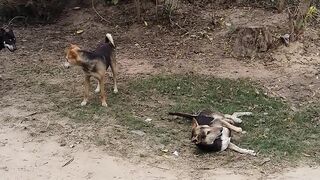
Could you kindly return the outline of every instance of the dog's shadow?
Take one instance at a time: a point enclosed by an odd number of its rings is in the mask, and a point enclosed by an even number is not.
[[[200,149],[198,147],[194,146],[193,149],[193,154],[197,155],[198,156],[205,156],[209,154],[216,153],[214,152],[209,151]]]
[[[209,157],[214,156],[215,158],[224,157],[230,155],[228,151],[227,150],[225,151],[213,151],[205,150],[201,149],[196,146],[193,146],[191,151],[192,155],[193,153],[196,157],[206,159]]]

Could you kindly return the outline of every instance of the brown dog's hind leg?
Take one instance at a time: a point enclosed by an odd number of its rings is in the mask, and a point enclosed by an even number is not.
[[[114,89],[114,93],[118,93],[117,82],[116,80],[117,76],[117,72],[116,61],[114,53],[111,57],[111,68],[113,75]]]
[[[228,148],[235,151],[243,154],[247,154],[251,155],[256,156],[256,154],[253,150],[245,149],[241,148],[230,142],[228,146]]]
[[[102,106],[107,107],[106,99],[105,88],[105,83],[104,85],[105,80],[105,76],[104,75],[102,76],[97,80],[99,80],[100,88],[100,93]]]
[[[89,95],[90,81],[90,76],[85,76],[84,87],[84,98],[82,102],[81,101],[81,106],[85,106],[87,104]]]
[[[98,80],[97,88],[96,86],[95,93],[99,93],[100,91],[100,82]]]

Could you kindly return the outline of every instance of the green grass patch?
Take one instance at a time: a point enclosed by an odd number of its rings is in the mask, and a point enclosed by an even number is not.
[[[131,79],[127,80],[127,83],[120,87],[120,93],[115,95],[111,93],[111,86],[108,86],[108,101],[109,107],[106,109],[100,106],[99,98],[98,97],[91,100],[89,105],[84,108],[79,107],[81,100],[77,100],[73,99],[69,102],[63,102],[59,99],[55,99],[55,103],[58,103],[63,115],[83,122],[89,122],[95,116],[103,116],[106,114],[115,118],[118,123],[126,127],[130,130],[139,130],[143,131],[149,135],[148,137],[159,143],[180,145],[182,139],[187,139],[190,135],[190,122],[180,123],[176,121],[170,121],[167,114],[170,111],[193,112],[197,112],[204,109],[209,109],[225,113],[232,113],[238,111],[252,111],[254,116],[244,117],[242,126],[247,132],[237,144],[245,148],[250,148],[260,152],[260,154],[268,156],[273,155],[279,158],[287,157],[285,158],[293,159],[304,156],[319,157],[320,144],[318,140],[320,135],[319,125],[320,107],[318,106],[307,107],[299,112],[294,112],[290,109],[289,105],[277,98],[267,96],[258,85],[245,79],[241,80],[220,79],[211,77],[179,75],[174,75],[166,76],[160,75],[151,77]],[[147,116],[153,119],[151,123],[144,122]],[[52,96],[54,99],[55,95],[53,92]]]
[[[158,76],[154,77],[137,79],[129,84],[129,89],[136,93],[135,97],[141,101],[150,101],[150,97],[154,96],[169,99],[175,102],[175,106],[163,107],[164,114],[170,111],[195,112],[204,109],[216,110],[225,113],[232,113],[238,111],[249,111],[253,112],[253,116],[249,117],[243,117],[244,121],[241,126],[248,132],[239,142],[242,146],[258,150],[261,154],[293,157],[299,157],[307,154],[316,157],[315,153],[319,151],[319,143],[317,140],[320,134],[319,123],[320,107],[311,107],[304,109],[300,112],[295,113],[290,109],[289,105],[277,98],[267,96],[256,84],[247,80],[241,80],[219,79],[210,77],[190,76],[185,76],[179,75],[177,76]]]

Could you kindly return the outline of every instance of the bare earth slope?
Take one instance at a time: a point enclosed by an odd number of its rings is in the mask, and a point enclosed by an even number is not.
[[[183,32],[177,27],[171,28],[165,25],[153,25],[151,21],[148,26],[134,23],[126,23],[128,17],[121,11],[121,7],[101,7],[97,9],[106,17],[111,14],[110,23],[101,22],[92,9],[83,9],[79,11],[66,11],[65,16],[55,24],[43,26],[16,27],[15,31],[18,41],[19,50],[14,53],[1,50],[0,72],[0,173],[4,179],[149,179],[261,179],[315,179],[320,176],[320,169],[312,167],[317,165],[301,162],[301,167],[289,167],[283,170],[283,166],[254,167],[250,162],[261,163],[263,159],[256,160],[248,158],[247,164],[228,165],[228,152],[224,161],[217,166],[195,169],[192,163],[188,164],[188,160],[171,154],[163,157],[147,157],[141,156],[148,150],[143,142],[140,149],[132,149],[124,145],[132,139],[123,139],[121,144],[115,139],[103,147],[91,142],[101,142],[93,139],[97,124],[89,122],[83,124],[75,122],[66,117],[62,118],[56,110],[60,108],[46,94],[42,86],[44,81],[53,88],[58,85],[63,88],[58,92],[61,101],[68,100],[71,90],[80,96],[74,98],[80,102],[82,75],[79,69],[66,70],[61,66],[64,61],[64,49],[70,43],[76,43],[87,49],[91,49],[104,38],[105,33],[110,32],[114,37],[117,48],[117,58],[119,65],[119,84],[124,84],[128,78],[139,76],[186,73],[203,74],[227,78],[249,78],[258,82],[273,96],[280,96],[292,104],[293,110],[309,103],[318,103],[320,96],[319,67],[320,35],[317,29],[309,28],[301,41],[293,43],[288,47],[281,47],[272,53],[270,57],[247,60],[239,60],[225,54],[226,35],[229,30],[226,25],[214,29],[205,21],[210,19],[211,10],[202,9],[193,19],[188,20],[187,33]],[[225,17],[225,22],[236,24],[248,24],[250,19],[255,18],[257,22],[266,22],[274,25],[283,24],[285,14],[276,14],[259,9],[234,8],[227,10],[217,10],[216,15]],[[116,121],[111,118],[107,120],[110,125],[98,130],[100,134],[112,135],[115,131],[121,131]],[[230,160],[245,159],[248,157],[239,155]],[[74,32],[82,28],[85,32],[79,35]],[[72,158],[71,163],[61,167]]]

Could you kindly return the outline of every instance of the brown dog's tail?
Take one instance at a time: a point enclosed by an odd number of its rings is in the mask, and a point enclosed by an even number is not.
[[[105,39],[105,43],[111,43],[111,44],[115,49],[115,45],[111,34],[109,33],[107,33]]]
[[[174,112],[170,112],[167,114],[172,115],[174,115],[187,118],[190,119],[197,117],[197,115],[190,114],[186,113]]]

